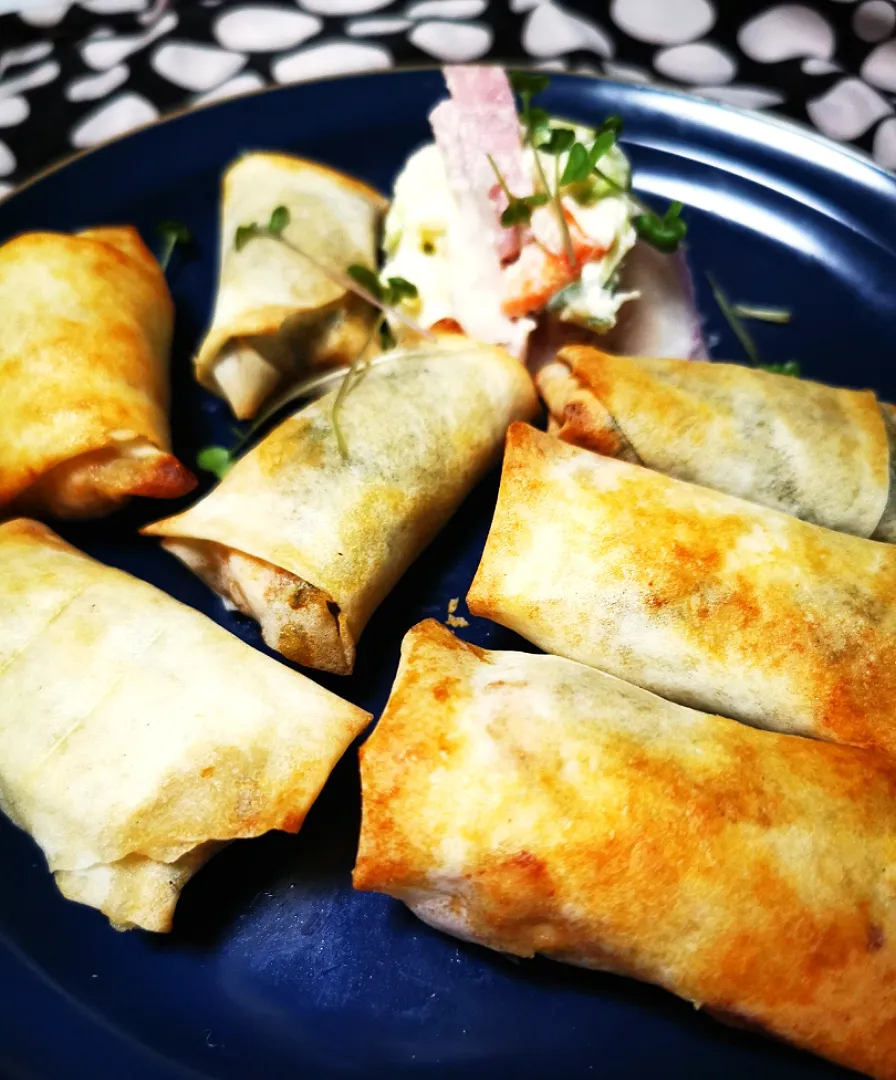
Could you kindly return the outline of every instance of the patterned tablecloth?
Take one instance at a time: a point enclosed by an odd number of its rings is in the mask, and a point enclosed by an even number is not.
[[[496,60],[605,74],[613,78],[670,83],[733,104],[779,112],[815,126],[829,137],[854,143],[889,168],[896,168],[896,3],[892,0],[816,0],[811,5],[758,0],[293,0],[0,0],[0,193],[73,150],[91,146],[185,105],[235,95],[266,85],[403,65]]]

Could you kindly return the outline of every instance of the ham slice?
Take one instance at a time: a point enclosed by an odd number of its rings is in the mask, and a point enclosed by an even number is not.
[[[500,68],[446,67],[445,79],[452,97],[436,106],[429,118],[457,209],[448,231],[448,252],[453,307],[464,332],[482,341],[504,345],[520,353],[531,325],[509,320],[502,311],[504,291],[502,263],[517,256],[520,249],[519,230],[503,228],[499,217],[508,204],[488,159],[491,155],[512,192],[523,194],[532,189],[523,156],[518,117],[507,76]]]
[[[493,159],[510,190],[517,196],[529,194],[533,185],[523,158],[519,120],[513,95],[506,73],[499,68],[457,65],[444,68],[444,76],[453,103],[461,116],[468,147],[473,178],[486,187],[498,221],[509,203],[488,162],[488,154]],[[520,252],[520,228],[502,228],[498,241],[498,253],[503,263],[511,260]]]

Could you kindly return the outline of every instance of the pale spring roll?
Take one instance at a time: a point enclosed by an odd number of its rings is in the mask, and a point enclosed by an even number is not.
[[[896,1077],[893,989],[896,973],[896,764],[882,755],[762,731],[679,706],[596,671],[557,657],[486,651],[460,642],[431,620],[414,627],[405,638],[398,675],[384,714],[361,752],[362,824],[354,887],[382,891],[406,902],[421,919],[446,932],[520,957],[540,953],[564,961],[654,982],[727,1020],[766,1031],[799,1046],[880,1078]]]
[[[353,669],[358,638],[375,609],[500,455],[507,426],[516,419],[532,416],[538,407],[533,385],[523,366],[503,350],[448,336],[440,344],[397,352],[369,372],[346,396],[339,419],[350,457],[340,455],[332,420],[335,391],[294,414],[240,460],[212,492],[185,512],[144,528],[146,534],[165,537],[165,546],[235,607],[259,621],[265,641],[293,661],[344,675]]]
[[[203,386],[225,398],[239,419],[253,417],[266,399],[306,370],[349,364],[366,345],[376,314],[371,306],[333,281],[318,267],[323,266],[344,276],[350,265],[376,266],[378,224],[389,203],[373,188],[322,165],[280,153],[250,153],[237,160],[224,175],[222,190],[219,282],[212,322],[195,360],[196,377]],[[272,212],[282,205],[289,211],[290,223],[282,234],[315,260],[303,257],[272,238],[253,239],[237,252],[234,242],[240,226],[269,223]]]
[[[21,519],[0,526],[0,808],[41,846],[62,893],[99,909],[118,927],[168,931],[182,886],[223,843],[277,829],[296,832],[336,762],[370,716],[240,641],[208,619],[151,586],[81,554],[39,523]]]
[[[90,229],[77,234],[28,233],[0,246],[0,508],[66,517],[91,517],[109,513],[133,495],[171,499],[194,488],[196,480],[171,452],[168,418],[168,370],[174,308],[162,270],[133,227]]]
[[[497,508],[482,560],[467,599],[471,611],[506,625],[547,651],[584,662],[684,704],[733,717],[758,726],[896,753],[896,606],[896,548],[823,529],[790,516],[568,445],[522,424],[510,429]]]
[[[683,360],[612,356],[587,346],[563,348],[556,360],[537,375],[537,382],[561,438],[570,443],[647,466],[660,472],[783,511],[819,525],[865,537],[876,535],[896,518],[894,511],[885,514],[890,490],[891,445],[881,404],[871,391],[853,391],[734,364],[694,364]]]

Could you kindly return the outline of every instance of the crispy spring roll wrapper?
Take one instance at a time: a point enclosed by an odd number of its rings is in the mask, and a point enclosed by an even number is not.
[[[896,753],[896,548],[824,529],[775,511],[577,448],[519,423],[510,429],[497,507],[484,553],[467,599],[470,611],[508,626],[546,651],[586,663],[681,703],[772,729]]]
[[[266,399],[305,370],[349,364],[364,348],[377,314],[370,305],[328,278],[314,263],[272,239],[253,239],[240,252],[234,247],[237,228],[251,223],[266,224],[277,207],[286,206],[291,222],[282,234],[319,263],[342,274],[353,264],[376,267],[378,224],[389,202],[369,186],[317,163],[282,154],[253,152],[242,157],[225,172],[222,191],[219,283],[212,322],[195,360],[196,377],[203,386],[226,399],[238,419],[252,418]]]
[[[435,346],[395,353],[370,371],[346,396],[338,418],[350,454],[347,461],[341,457],[331,421],[335,391],[306,407],[280,425],[240,461],[208,495],[185,512],[144,528],[146,534],[165,537],[164,546],[206,581],[226,602],[259,621],[265,641],[292,661],[343,675],[352,672],[358,638],[374,610],[499,456],[507,427],[515,419],[532,416],[538,407],[534,387],[523,366],[503,350],[451,336]]]
[[[168,368],[174,308],[163,273],[134,228],[124,227],[95,228],[73,235],[29,232],[0,247],[0,509],[63,517],[91,517],[109,513],[132,495],[171,499],[193,489],[196,478],[171,454],[168,418]]]
[[[649,467],[663,473],[777,509],[825,527],[868,538],[893,529],[896,515],[888,505],[892,440],[879,402],[871,390],[858,392],[732,364],[694,364],[684,360],[616,357],[584,345],[562,349],[555,362],[540,371],[536,381],[564,441]]]
[[[335,763],[369,719],[368,714],[248,646],[206,618],[153,587],[77,552],[43,525],[22,518],[0,526],[0,808],[41,846],[63,894],[102,910],[117,927],[168,931],[181,888],[223,843],[276,829],[297,832]]]
[[[896,764],[882,755],[766,732],[676,705],[626,683],[558,657],[486,651],[461,642],[430,620],[410,630],[404,641],[398,675],[384,714],[361,751],[362,825],[354,885],[401,898],[422,920],[459,937],[523,957],[538,953],[578,965],[628,975],[658,984],[731,1022],[757,1027],[804,1048],[883,1079],[896,1076],[896,1033],[893,990],[896,973]]]

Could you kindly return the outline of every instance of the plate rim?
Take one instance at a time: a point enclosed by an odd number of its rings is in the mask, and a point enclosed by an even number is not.
[[[849,143],[842,143],[825,135],[807,123],[772,112],[732,105],[664,82],[638,83],[611,78],[594,72],[574,71],[548,71],[536,65],[503,62],[497,57],[495,63],[464,65],[478,67],[503,67],[507,69],[533,71],[571,81],[593,82],[650,97],[679,99],[710,111],[733,115],[757,124],[777,129],[782,136],[789,135],[804,139],[851,160],[890,182],[896,200],[896,173],[877,163],[870,154]],[[231,103],[278,93],[290,93],[300,87],[360,79],[378,79],[441,72],[446,64],[420,64],[353,72],[342,72],[284,84],[264,85],[230,97],[183,105],[149,121],[90,146],[72,151],[34,173],[0,197],[0,208],[46,178],[89,156],[137,135],[194,114],[202,114]]]

